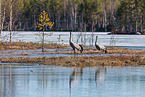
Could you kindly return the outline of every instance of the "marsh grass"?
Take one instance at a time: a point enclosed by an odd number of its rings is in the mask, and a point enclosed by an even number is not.
[[[25,55],[28,56],[32,54],[24,52],[22,53],[17,53],[17,55],[22,55],[23,57],[6,57],[0,57],[0,62],[3,63],[36,63],[46,65],[54,65],[73,66],[77,66],[81,67],[92,66],[136,66],[145,65],[145,56],[142,55],[145,54],[145,50],[131,50],[126,48],[108,47],[107,48],[108,51],[107,54],[118,54],[119,56],[112,55],[106,56],[104,52],[99,51],[94,47],[84,47],[84,50],[82,54],[104,54],[103,56],[84,56],[78,57],[76,54],[76,57],[44,57],[46,56],[40,57],[25,57],[24,58]],[[14,42],[10,43],[4,42],[5,43],[0,43],[0,50],[7,50],[11,49],[22,50],[41,49],[41,44],[37,43],[33,43],[31,42],[27,43],[21,42]],[[45,48],[47,48],[47,50],[44,52],[39,52],[39,54],[74,54],[74,52],[69,50],[71,49],[69,45],[64,45],[52,43],[48,43],[50,44],[44,44]],[[48,49],[56,49],[59,47],[59,51],[57,50],[54,52]],[[12,53],[8,51],[8,55]],[[75,52],[78,54],[80,54],[80,52]],[[124,54],[129,54],[127,55],[122,55]],[[32,53],[34,53],[33,51]],[[68,52],[65,52],[66,51]]]
[[[28,50],[41,49],[41,45],[42,46],[40,43],[26,42],[10,42],[12,43],[6,42],[0,42],[1,46],[0,44],[0,50],[14,50],[12,49],[19,50]],[[70,48],[69,47],[71,46],[67,45],[60,44],[54,43],[47,43],[49,44],[44,44],[45,49],[56,49],[56,51],[55,52],[51,52],[49,50],[45,50],[45,52],[49,52],[52,54],[74,54],[74,52],[72,51],[68,52]],[[107,51],[108,53],[106,54],[145,54],[145,50],[132,50],[125,48],[109,47],[107,47]],[[85,46],[84,45],[84,50],[82,54],[98,54],[96,53],[101,54],[105,52],[98,51],[95,47],[90,47],[92,48]],[[78,54],[80,54],[80,52],[75,52]],[[60,51],[61,49],[65,51]],[[59,47],[59,51],[58,49]],[[67,52],[65,52],[66,50]]]
[[[42,46],[40,43],[26,42],[10,42],[12,43],[8,42],[0,42],[0,50],[10,50],[14,49],[18,50],[22,50],[37,49],[41,49],[41,45]],[[59,47],[60,48],[65,48],[69,46],[67,45],[60,44],[54,43],[47,43],[49,44],[44,44],[44,47],[47,49],[55,49]]]
[[[78,66],[85,67],[90,66],[88,67],[93,66],[104,66],[102,67],[107,66],[136,66],[145,65],[145,56],[126,56],[122,55],[118,56],[113,56],[113,55],[111,56],[94,56],[86,57],[88,56],[77,57],[77,59],[76,59],[73,57],[30,57],[32,58],[28,57],[0,57],[0,62],[7,63],[36,63],[46,65],[55,65],[72,66]]]

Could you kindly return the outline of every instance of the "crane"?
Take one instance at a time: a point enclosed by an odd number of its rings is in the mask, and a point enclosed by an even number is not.
[[[76,49],[82,53],[83,52],[83,48],[82,45],[76,43],[71,40],[71,33],[70,31],[70,35],[69,42],[70,45],[73,49],[74,51],[74,55],[76,53],[75,50]]]
[[[98,36],[96,36],[95,46],[98,50],[102,51],[101,50],[105,51],[105,53],[107,53],[107,49],[104,45],[100,44],[97,43]]]

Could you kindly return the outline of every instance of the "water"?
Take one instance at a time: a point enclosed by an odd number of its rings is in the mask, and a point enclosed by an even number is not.
[[[11,64],[7,63],[0,63],[0,97],[144,97],[145,85],[145,67],[117,67],[109,68],[111,67],[103,68],[96,67],[90,68],[92,67],[80,68],[75,68],[56,66],[47,66],[36,64],[23,64],[15,63]],[[99,36],[98,42],[107,46],[112,46],[125,47],[131,49],[145,49],[145,35],[107,35],[107,33],[94,33],[93,40],[95,40],[95,35]],[[48,52],[40,55],[40,49],[38,50],[26,50],[0,51],[0,57],[5,57],[5,56],[9,57],[13,56],[18,57],[30,57],[47,56],[45,57],[53,56],[57,57],[62,56],[72,56],[74,55],[52,54]],[[34,42],[38,42],[40,41],[34,32],[19,32],[13,36],[12,41]],[[61,43],[68,44],[69,37],[69,33],[65,32],[55,32],[52,36],[46,37],[45,40],[52,42]],[[2,41],[9,41],[8,36],[8,32],[2,32]],[[86,36],[82,36],[87,38],[86,45],[90,44],[91,33],[85,32]],[[77,42],[76,41],[77,36],[75,35],[79,32],[73,32],[73,41]],[[60,34],[62,39],[64,40],[59,42],[57,38]],[[24,52],[31,54],[23,56],[20,54]],[[92,56],[99,56],[104,54],[95,54]],[[79,55],[80,56],[89,56],[89,54]],[[52,53],[56,49],[51,49]],[[79,43],[81,43],[80,41],[79,39]],[[70,47],[69,50],[70,52]]]
[[[55,50],[57,49],[44,49],[48,51],[43,53],[40,51],[42,51],[41,49],[31,50],[6,50],[0,51],[0,57],[37,57],[35,56],[40,57],[61,57],[74,56],[74,54],[64,54],[62,53],[71,52],[72,50],[72,48],[68,47],[67,51],[64,50],[66,49],[59,49],[60,54],[57,54],[59,53]],[[98,53],[94,54],[78,54],[75,56],[109,56],[113,55],[115,56],[126,55],[130,55],[130,56],[134,55],[138,55],[139,54],[116,54],[118,53],[112,54],[101,54]],[[135,48],[128,47],[124,47],[126,48],[133,49],[145,49],[145,48],[141,47],[143,48],[139,47],[141,48],[135,47],[137,48],[133,47]],[[140,54],[140,55],[145,56],[145,54]],[[22,54],[24,53],[25,55]]]
[[[82,40],[85,36],[86,38],[86,45],[90,45],[90,43],[92,40],[92,34],[93,36],[93,41],[95,41],[95,36],[98,35],[98,43],[104,44],[106,46],[113,46],[122,47],[130,49],[141,49],[145,50],[145,35],[107,35],[108,32],[93,32],[93,35],[92,32],[83,32],[82,36]],[[41,49],[31,50],[10,50],[0,51],[0,57],[13,57],[11,56],[20,57],[43,57],[41,56],[50,57],[60,57],[71,56],[75,56],[71,54],[62,54],[63,51],[63,53],[70,52],[73,50],[71,49],[73,48],[69,47],[65,49],[58,49],[60,50],[58,51],[62,53],[61,54],[55,54],[53,53],[57,53],[57,49],[44,49],[48,51],[44,53],[40,53],[41,51]],[[39,32],[21,31],[14,31],[11,33],[15,33],[12,37],[12,41],[18,42],[16,41],[31,42],[39,42],[40,40],[40,38],[34,34]],[[46,43],[50,42],[59,43],[70,44],[68,43],[69,39],[69,32],[53,32],[53,35],[51,36],[45,37],[45,41]],[[7,31],[3,31],[2,34],[2,41],[9,41],[9,32]],[[80,54],[77,56],[101,56],[104,54]],[[72,35],[72,40],[76,42],[77,36],[80,32],[73,32]],[[59,37],[60,34],[61,36],[61,40],[64,40],[59,42],[57,38]],[[80,37],[79,42],[81,45],[81,39]],[[50,32],[44,32],[47,33],[52,33]],[[112,55],[112,54],[105,54],[108,55]],[[118,54],[114,54],[113,55],[117,55]],[[94,47],[94,42],[93,45]],[[25,55],[22,54],[24,53]],[[5,36],[7,37],[4,37]]]
[[[144,93],[145,89],[145,67],[109,67],[105,68],[93,67],[79,68],[75,68],[56,66],[46,66],[34,64],[32,65],[27,65],[25,64],[21,66],[18,64],[13,64],[13,66],[9,65],[0,65],[0,97],[144,97],[145,95]]]
[[[98,35],[98,43],[108,46],[120,46],[131,47],[129,46],[134,47],[143,47],[144,49],[145,45],[145,35],[107,35],[108,32],[93,32],[93,35],[92,32],[83,32],[82,36],[82,40],[84,40],[85,37],[85,41],[82,42],[86,44],[85,45],[90,45],[92,41],[92,36],[93,38],[93,42],[95,42],[95,36]],[[16,34],[12,36],[12,41],[16,41],[31,42],[40,42],[40,40],[39,36],[37,36],[34,34],[39,32],[22,31],[14,31],[11,33],[16,33]],[[68,43],[69,41],[69,32],[53,32],[53,35],[51,36],[45,37],[45,41],[46,43],[51,42],[59,43],[70,44]],[[3,31],[2,34],[2,40],[5,41],[9,41],[9,32],[7,31]],[[81,32],[73,32],[72,35],[72,40],[75,42],[77,42],[77,40],[78,34]],[[59,37],[60,34],[61,36],[61,40],[64,40],[59,42],[57,38]],[[78,42],[82,45],[81,39],[81,37]],[[52,33],[50,32],[45,32],[48,33]],[[86,40],[86,43],[85,42]],[[93,44],[94,46],[94,43]]]

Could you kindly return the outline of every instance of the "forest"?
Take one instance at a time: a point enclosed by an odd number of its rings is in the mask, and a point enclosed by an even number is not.
[[[145,10],[145,0],[0,0],[0,31],[36,31],[35,23],[39,21],[38,20],[39,16],[42,11],[46,11],[50,20],[55,23],[54,24],[52,28],[46,27],[45,30],[47,31],[51,30],[56,31],[83,31],[81,32],[90,31],[97,31],[97,32],[102,31],[104,31],[102,32],[119,30],[124,31],[138,31],[142,32],[144,31],[145,21],[145,16],[144,18]]]

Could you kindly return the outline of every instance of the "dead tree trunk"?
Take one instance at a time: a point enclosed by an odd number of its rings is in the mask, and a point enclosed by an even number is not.
[[[11,35],[12,35],[11,30],[12,32],[12,11],[13,13],[12,8],[12,0],[10,1],[10,43],[11,41],[12,36]]]
[[[1,16],[2,18],[1,13],[1,1],[3,0],[0,0],[0,37],[1,35],[2,28],[1,21]]]

